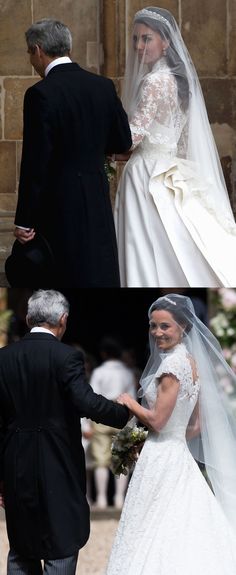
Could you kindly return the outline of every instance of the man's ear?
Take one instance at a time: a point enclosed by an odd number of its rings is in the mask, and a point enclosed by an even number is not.
[[[48,56],[46,55],[44,51],[41,47],[42,46],[40,46],[36,44],[35,47],[35,52],[40,59],[44,64],[45,60],[46,57],[46,61],[47,60]]]
[[[69,314],[65,313],[61,316],[60,321],[60,326],[66,329],[67,323],[68,315]]]
[[[41,47],[37,44],[35,44],[34,49],[34,54],[38,54],[36,55],[40,56],[42,51]]]
[[[29,328],[31,327],[29,321],[28,315],[26,315],[26,323]]]

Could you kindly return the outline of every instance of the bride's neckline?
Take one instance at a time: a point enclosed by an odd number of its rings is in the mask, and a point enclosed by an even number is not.
[[[182,350],[186,352],[187,352],[187,350],[185,344],[182,342],[177,344],[168,350],[163,351],[160,351],[160,356],[162,357],[168,355],[177,351],[181,351]]]
[[[164,56],[162,56],[153,66],[151,70],[149,70],[150,75],[151,74],[156,72],[160,70],[165,70],[169,68],[167,62],[166,57]]]

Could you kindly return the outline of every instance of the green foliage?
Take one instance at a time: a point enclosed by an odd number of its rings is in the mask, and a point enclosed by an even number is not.
[[[147,436],[147,432],[144,428],[135,426],[134,427],[126,426],[113,438],[113,442],[111,448],[112,457],[111,464],[111,469],[116,476],[122,474],[127,475],[134,465],[138,457],[139,452]]]
[[[116,163],[111,160],[107,158],[105,160],[104,166],[107,177],[109,182],[113,179],[116,173]]]

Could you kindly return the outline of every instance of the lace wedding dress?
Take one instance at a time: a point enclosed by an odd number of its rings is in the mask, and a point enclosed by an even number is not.
[[[197,401],[199,390],[199,379],[194,383],[192,377],[192,371],[187,350],[184,344],[179,344],[165,356],[156,374],[157,378],[163,373],[173,373],[181,383],[176,405],[167,423],[160,433],[149,432],[129,485],[118,529],[109,560],[106,575],[234,575],[236,571],[236,558],[235,539],[227,520],[207,483],[188,449],[185,438],[187,424]],[[146,398],[151,408],[155,402],[158,391],[156,378],[148,388]]]
[[[188,113],[181,110],[178,99],[177,83],[167,64],[164,56],[155,65],[152,71],[144,77],[140,87],[141,97],[131,120],[131,128],[134,150],[130,159],[124,168],[118,188],[115,207],[115,220],[117,236],[121,282],[122,287],[218,287],[223,286],[228,287],[236,285],[236,269],[232,262],[232,253],[236,252],[236,227],[231,214],[217,201],[216,184],[211,178],[201,177],[198,164],[186,158],[186,147],[188,143]]]

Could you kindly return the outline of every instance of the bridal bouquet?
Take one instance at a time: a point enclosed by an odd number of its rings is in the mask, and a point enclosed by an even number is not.
[[[111,159],[113,158],[106,157],[105,159],[104,166],[105,172],[107,176],[109,182],[113,179],[116,173],[116,162]]]
[[[112,457],[111,462],[111,469],[114,474],[119,476],[121,474],[127,475],[132,468],[138,457],[139,450],[146,438],[148,433],[144,428],[135,426],[134,427],[126,426],[115,436],[114,436],[111,448]]]

